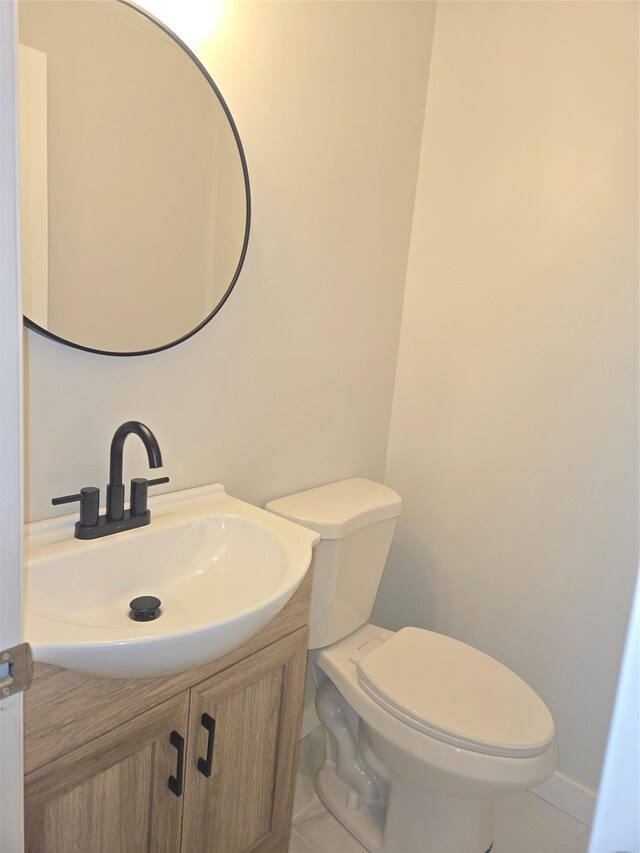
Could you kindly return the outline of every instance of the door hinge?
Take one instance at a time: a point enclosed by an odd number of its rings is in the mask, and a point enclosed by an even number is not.
[[[0,700],[28,689],[32,682],[33,662],[32,651],[29,643],[25,642],[11,648],[0,650]]]

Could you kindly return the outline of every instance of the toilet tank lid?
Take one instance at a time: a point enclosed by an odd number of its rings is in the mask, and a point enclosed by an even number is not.
[[[402,511],[402,500],[397,493],[385,485],[363,478],[350,478],[297,493],[267,502],[265,509],[315,530],[325,539],[340,539],[368,525],[388,519],[398,517]]]

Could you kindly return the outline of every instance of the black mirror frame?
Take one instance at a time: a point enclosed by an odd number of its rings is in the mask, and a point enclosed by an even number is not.
[[[115,0],[118,2],[133,9],[158,27],[170,37],[191,59],[201,72],[216,96],[224,111],[234,136],[241,162],[245,186],[246,210],[246,226],[239,261],[229,286],[212,312],[192,330],[173,341],[164,345],[149,349],[129,352],[115,352],[88,347],[63,338],[43,328],[23,314],[23,321],[26,327],[44,336],[67,346],[87,352],[116,357],[127,357],[147,355],[169,349],[192,337],[212,320],[227,300],[235,285],[243,266],[247,251],[251,220],[251,202],[249,176],[245,154],[235,122],[227,105],[220,91],[205,67],[195,54],[180,37],[154,16],[130,0]]]

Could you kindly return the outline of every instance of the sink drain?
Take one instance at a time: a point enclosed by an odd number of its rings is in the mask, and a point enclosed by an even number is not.
[[[140,596],[132,600],[129,605],[130,609],[129,617],[135,621],[150,621],[156,619],[160,614],[161,599],[153,596]]]

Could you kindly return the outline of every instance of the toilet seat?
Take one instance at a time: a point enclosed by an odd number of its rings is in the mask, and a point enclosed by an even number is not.
[[[363,654],[356,663],[358,684],[379,706],[409,726],[444,742],[472,751],[507,757],[526,757],[538,755],[547,750],[555,735],[555,722],[545,704],[527,684],[508,668],[484,653],[450,637],[417,628],[404,628]]]

